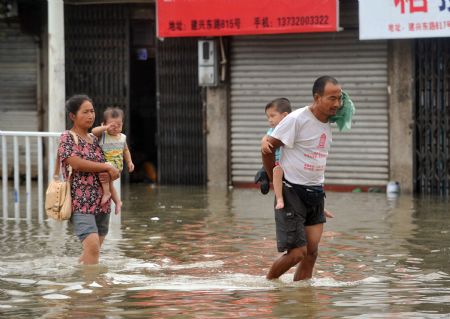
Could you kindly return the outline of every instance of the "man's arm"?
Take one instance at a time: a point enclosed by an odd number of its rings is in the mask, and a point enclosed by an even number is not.
[[[269,144],[268,139],[269,135],[266,135],[262,138],[261,143],[261,151],[263,154],[267,153],[271,153],[270,146],[270,142]]]
[[[281,141],[277,139],[270,136],[267,136],[267,140],[271,152],[269,153],[262,153],[262,159],[263,165],[267,174],[268,175],[270,180],[272,181],[273,177],[273,168],[275,164],[275,150],[280,147],[284,145]]]

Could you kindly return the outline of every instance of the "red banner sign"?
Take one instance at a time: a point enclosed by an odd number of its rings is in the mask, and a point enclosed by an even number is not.
[[[235,35],[290,33],[319,32],[333,32],[338,30],[338,0],[157,0],[157,17],[158,37],[218,36]]]

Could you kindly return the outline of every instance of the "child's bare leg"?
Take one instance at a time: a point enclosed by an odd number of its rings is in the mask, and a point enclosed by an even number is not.
[[[281,167],[279,166],[275,166],[273,170],[273,181],[274,189],[276,200],[276,204],[275,209],[280,209],[284,208],[284,203],[282,191],[282,187],[283,171]]]
[[[107,202],[111,197],[110,183],[101,183],[103,190],[103,195],[101,199],[101,205],[103,205],[107,203]]]
[[[115,213],[116,215],[120,213],[121,209],[122,203],[119,196],[118,195],[116,190],[114,186],[113,187],[113,182],[111,181],[109,186],[111,191],[111,198],[115,204]]]

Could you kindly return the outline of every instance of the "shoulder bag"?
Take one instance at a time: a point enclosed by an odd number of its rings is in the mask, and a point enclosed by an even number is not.
[[[45,204],[45,210],[48,217],[55,220],[61,221],[70,219],[72,212],[71,183],[72,172],[72,168],[69,164],[69,175],[66,180],[61,180],[59,176],[60,168],[61,164],[59,154],[57,153],[56,161],[55,166],[53,178],[50,182],[46,191]],[[78,139],[76,135],[70,131],[69,132],[73,138],[76,146],[78,144]]]

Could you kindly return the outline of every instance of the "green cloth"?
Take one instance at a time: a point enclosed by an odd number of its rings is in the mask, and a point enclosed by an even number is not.
[[[352,121],[352,117],[355,112],[355,107],[349,96],[346,92],[342,91],[342,105],[334,116],[330,117],[329,121],[332,123],[336,123],[339,129],[339,131],[349,131],[351,128]]]

